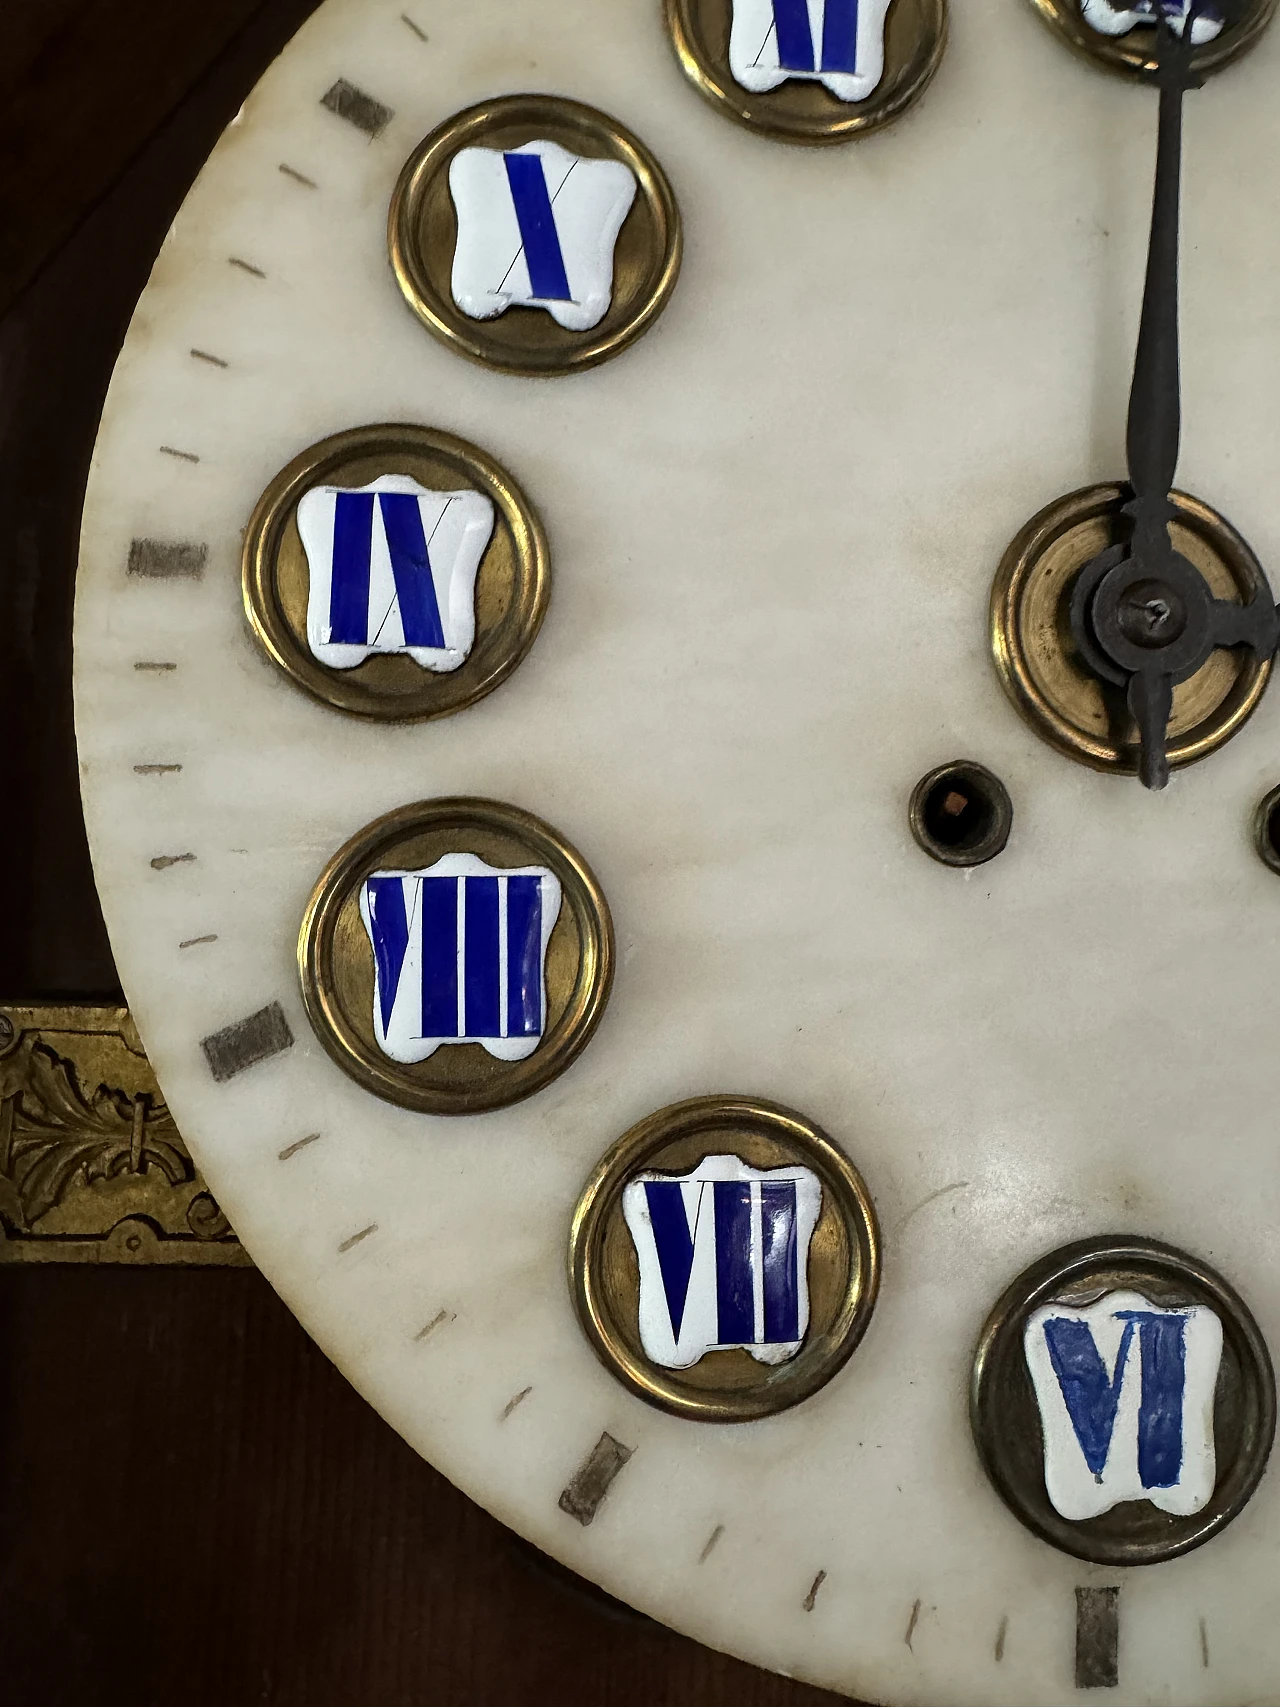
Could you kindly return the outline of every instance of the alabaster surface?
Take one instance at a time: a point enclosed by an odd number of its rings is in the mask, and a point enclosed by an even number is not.
[[[1280,1493],[1272,1476],[1226,1533],[1180,1562],[1126,1573],[1083,1566],[1025,1532],[982,1475],[966,1420],[970,1355],[986,1313],[1012,1276],[1057,1244],[1110,1230],[1165,1238],[1223,1268],[1280,1348],[1280,1174],[1275,1161],[1280,885],[1250,848],[1250,813],[1280,767],[1280,693],[1229,747],[1155,796],[1051,753],[1006,703],[988,657],[985,604],[1002,549],[1028,516],[1064,490],[1123,473],[1123,422],[1144,261],[1156,99],[1073,58],[1020,0],[962,0],[937,83],[901,123],[846,147],[811,152],[767,142],[720,118],[680,75],[655,0],[328,0],[253,93],[191,191],[139,304],[109,396],[85,510],[76,636],[77,722],[94,863],[125,989],[168,1101],[212,1188],[267,1277],[359,1390],[417,1449],[509,1525],[615,1594],[708,1643],[853,1695],[933,1707],[1046,1707],[1074,1699],[1075,1587],[1121,1583],[1120,1707],[1280,1701]],[[800,1108],[852,1156],[874,1193],[884,1233],[883,1290],[864,1343],[825,1390],[784,1416],[736,1427],[701,1426],[646,1407],[598,1364],[577,1323],[565,1275],[569,1219],[585,1177],[615,1137],[664,1102],[711,1091],[757,1094]],[[294,958],[304,904],[325,862],[360,826],[407,801],[452,793],[493,796],[539,813],[583,851],[611,901],[620,952],[613,998],[597,1036],[565,1076],[523,1105],[470,1119],[425,1118],[382,1103],[347,1079],[310,1033]],[[240,608],[241,530],[275,472],[325,434],[385,419],[459,432],[507,465],[541,510],[554,552],[552,607],[533,651],[499,692],[451,720],[394,728],[333,713],[297,691],[257,647]],[[433,341],[404,305],[386,260],[386,209],[400,166],[422,136],[469,102],[529,90],[567,94],[613,113],[651,146],[674,182],[687,234],[684,274],[661,320],[623,357],[574,378],[526,381],[479,369]],[[1276,283],[1280,262],[1280,32],[1188,101],[1184,312],[1186,428],[1180,482],[1230,516],[1273,570],[1280,561]],[[928,861],[909,838],[905,803],[918,776],[953,756],[981,760],[1006,781],[1017,816],[1007,852],[967,875]],[[292,1050],[217,1084],[199,1040],[277,1000],[297,1038]],[[604,1430],[635,1451],[588,1528],[556,1502]],[[207,544],[202,577],[128,576],[134,538]],[[394,112],[376,141],[320,105],[341,77]]]

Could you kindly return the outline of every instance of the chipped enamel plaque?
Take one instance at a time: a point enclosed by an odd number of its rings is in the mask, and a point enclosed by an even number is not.
[[[243,551],[243,586],[246,611],[263,647],[298,687],[339,710],[396,721],[448,715],[477,702],[508,678],[534,641],[546,610],[550,580],[547,546],[538,516],[514,479],[478,448],[444,432],[403,424],[349,429],[302,452],[271,482],[250,519]]]
[[[582,1324],[605,1365],[648,1400],[680,1415],[707,1421],[740,1421],[785,1409],[812,1395],[838,1372],[862,1337],[875,1302],[878,1279],[878,1230],[870,1198],[856,1170],[825,1134],[793,1111],[740,1098],[703,1098],[660,1110],[624,1136],[602,1160],[581,1198],[572,1232],[570,1265]]]
[[[1146,1564],[1172,1558],[1211,1539],[1242,1509],[1263,1473],[1275,1429],[1275,1393],[1270,1357],[1251,1313],[1226,1281],[1203,1263],[1150,1241],[1118,1238],[1089,1241],[1051,1254],[1018,1278],[1001,1299],[984,1330],[975,1365],[972,1411],[976,1437],[987,1471],[1016,1514],[1048,1541],[1099,1564]]]
[[[621,351],[645,330],[665,306],[678,274],[681,250],[679,214],[669,184],[653,156],[631,133],[603,114],[574,101],[531,95],[491,101],[461,113],[424,139],[405,165],[393,198],[388,229],[392,261],[405,298],[429,329],[464,354],[509,372],[564,373],[593,365]]]
[[[564,1070],[586,1044],[604,1009],[612,977],[612,935],[607,905],[590,871],[570,846],[531,815],[491,801],[446,799],[403,808],[358,834],[331,861],[309,903],[299,945],[304,997],[315,1030],[334,1059],[371,1091],[408,1107],[436,1113],[473,1113],[528,1097]]]
[[[782,140],[813,143],[835,142],[876,129],[898,116],[923,94],[941,62],[947,36],[947,0],[801,0],[665,0],[667,24],[683,69],[700,91],[729,116]]]
[[[1149,77],[1155,72],[1156,15],[1165,17],[1176,34],[1182,35],[1191,0],[1138,0],[1135,5],[1112,4],[1110,0],[1031,0],[1042,17],[1076,49],[1109,68]],[[1242,0],[1229,20],[1210,4],[1193,25],[1194,65],[1202,73],[1215,71],[1254,47],[1276,13],[1278,0]]]

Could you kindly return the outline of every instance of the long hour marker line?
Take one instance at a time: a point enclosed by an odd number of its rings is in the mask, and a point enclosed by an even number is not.
[[[605,1431],[559,1497],[559,1509],[586,1527],[592,1523],[614,1480],[634,1454],[634,1449],[624,1445]]]
[[[193,347],[189,353],[193,358],[225,370],[230,366],[229,362],[213,354]]]
[[[337,1250],[338,1254],[344,1255],[378,1231],[378,1223],[373,1223],[339,1243]]]
[[[160,855],[152,857],[150,864],[153,870],[164,871],[176,865],[195,862],[197,857],[192,851],[175,855]]]
[[[267,276],[264,271],[251,263],[237,256],[232,256],[227,258],[229,264],[257,278],[265,280]]]
[[[725,1524],[717,1524],[701,1551],[698,1561],[700,1565],[705,1563],[725,1532]]]
[[[212,933],[181,941],[178,946],[180,950],[213,943],[219,940],[216,933]]]
[[[161,454],[193,464],[199,464],[200,458],[197,454],[188,452],[166,445],[162,445],[158,447]]]
[[[424,43],[428,42],[428,36],[414,21],[407,13],[401,13],[401,19],[420,41]]]
[[[147,776],[161,775],[182,772],[183,766],[179,763],[143,763],[134,765],[133,769],[136,774]]]
[[[202,1039],[200,1045],[215,1082],[224,1083],[240,1073],[293,1047],[294,1038],[282,1005],[275,1000],[256,1012]]]
[[[199,579],[203,577],[209,554],[208,546],[205,542],[172,540],[142,537],[131,540],[127,563],[127,575],[140,579]],[[138,667],[175,668],[173,665],[139,665]],[[176,456],[184,453],[170,452]]]
[[[997,1663],[1002,1663],[1004,1656],[1009,1620],[1007,1614],[1001,1619],[997,1634],[994,1650],[994,1658]]]
[[[138,661],[133,664],[134,671],[163,672],[171,672],[177,669],[176,663],[155,661]]]
[[[803,1610],[809,1613],[813,1612],[817,1597],[827,1577],[827,1573],[824,1569],[818,1571],[802,1604]]]
[[[318,184],[312,179],[285,163],[280,163],[278,170],[283,174],[302,185],[312,189],[318,189]]]

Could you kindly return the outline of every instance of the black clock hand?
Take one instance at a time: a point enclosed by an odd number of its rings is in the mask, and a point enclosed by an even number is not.
[[[1177,467],[1180,440],[1179,243],[1183,97],[1187,89],[1200,86],[1192,65],[1194,23],[1209,9],[1209,0],[1191,0],[1179,38],[1160,8],[1157,25],[1157,70],[1160,98],[1156,177],[1143,307],[1129,406],[1127,453],[1132,498],[1125,509],[1134,526],[1129,544],[1106,553],[1082,572],[1072,603],[1072,627],[1084,658],[1101,677],[1123,687],[1140,739],[1140,777],[1147,788],[1160,789],[1168,780],[1166,741],[1174,685],[1197,671],[1217,645],[1248,644],[1269,655],[1280,639],[1280,626],[1269,600],[1244,607],[1215,600],[1199,572],[1174,549],[1168,526],[1176,513],[1170,498]],[[1233,3],[1212,8],[1231,17]]]

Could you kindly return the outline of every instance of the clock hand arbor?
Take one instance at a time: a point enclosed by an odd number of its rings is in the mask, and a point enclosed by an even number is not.
[[[1168,781],[1167,739],[1174,685],[1194,675],[1218,647],[1247,646],[1268,659],[1280,643],[1280,619],[1270,597],[1257,596],[1246,605],[1216,599],[1200,571],[1174,547],[1169,529],[1176,512],[1170,496],[1177,468],[1181,424],[1178,301],[1180,197],[1183,96],[1201,83],[1192,65],[1194,25],[1210,8],[1207,0],[1192,0],[1179,37],[1161,5],[1157,25],[1157,69],[1160,103],[1156,178],[1145,290],[1128,416],[1127,457],[1132,497],[1123,509],[1133,526],[1130,540],[1099,555],[1079,573],[1069,609],[1073,636],[1084,662],[1102,680],[1123,688],[1140,740],[1140,777],[1146,788],[1161,789]],[[1219,0],[1212,10],[1230,22],[1241,0]]]

